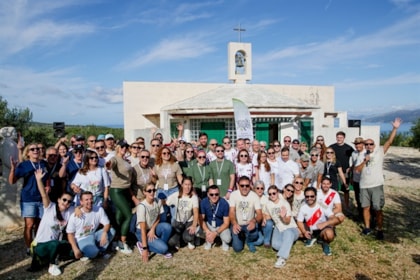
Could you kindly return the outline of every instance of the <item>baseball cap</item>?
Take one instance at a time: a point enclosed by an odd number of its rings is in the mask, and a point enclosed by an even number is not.
[[[300,158],[301,161],[309,161],[310,159],[309,155],[305,153],[301,155]]]
[[[105,140],[105,135],[103,134],[99,134],[97,138],[97,140]]]
[[[364,143],[364,139],[361,137],[356,137],[353,143],[354,144]]]
[[[75,139],[76,137],[76,141],[81,141],[85,140],[85,139],[84,135],[76,135]]]
[[[112,139],[110,138],[115,139],[113,134],[106,134],[105,136],[105,140]]]
[[[118,146],[123,147],[129,147],[129,146],[128,142],[124,139],[122,140],[120,140],[117,144]]]
[[[84,150],[84,146],[80,144],[78,144],[72,149],[75,150]]]
[[[300,143],[298,139],[295,139],[291,142],[294,144],[299,144]]]

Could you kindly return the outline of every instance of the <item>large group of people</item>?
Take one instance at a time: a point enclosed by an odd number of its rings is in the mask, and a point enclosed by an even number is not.
[[[345,132],[339,131],[336,135],[336,143],[326,147],[323,135],[317,136],[313,145],[285,136],[282,144],[278,139],[271,143],[250,139],[236,139],[235,143],[226,135],[220,144],[202,131],[197,142],[188,143],[182,135],[166,144],[161,133],[156,133],[148,145],[142,136],[129,145],[126,140],[116,140],[112,134],[93,136],[74,135],[69,142],[66,137],[59,139],[55,146],[46,148],[40,143],[31,143],[20,149],[20,160],[11,159],[11,172],[9,178],[11,185],[22,177],[21,211],[24,222],[24,239],[28,254],[32,253],[31,271],[39,270],[48,263],[50,275],[61,275],[57,257],[64,256],[85,260],[100,256],[107,257],[110,250],[114,249],[124,254],[131,254],[136,247],[145,263],[152,252],[167,258],[182,247],[192,250],[199,246],[208,251],[216,246],[225,251],[241,252],[245,247],[255,253],[258,246],[274,249],[277,253],[276,268],[284,267],[296,240],[302,239],[306,248],[320,242],[324,255],[332,255],[330,244],[335,238],[335,227],[344,221],[346,215],[364,221],[363,235],[372,234],[372,212],[376,227],[376,237],[381,241],[384,237],[383,230],[384,182],[382,170],[383,159],[402,121],[398,118],[392,123],[393,129],[383,147],[377,147],[372,139],[355,138],[353,147],[345,142]],[[355,191],[357,215],[353,210],[349,195],[350,185]],[[344,193],[344,204],[341,203],[340,192]]]

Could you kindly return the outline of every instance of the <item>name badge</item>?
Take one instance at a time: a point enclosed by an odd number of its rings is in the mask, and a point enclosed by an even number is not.
[[[165,183],[164,186],[164,190],[167,190],[165,191],[169,190],[169,187],[167,183]]]
[[[205,192],[206,191],[206,187],[207,186],[203,185],[201,187],[202,192]]]
[[[221,186],[222,184],[222,180],[221,179],[217,179],[216,181],[216,185]]]
[[[54,179],[50,179],[50,186],[53,187],[54,187]]]
[[[214,220],[211,221],[211,226],[214,228],[216,228],[216,221]]]
[[[243,212],[242,215],[242,219],[243,221],[247,221],[247,213]]]

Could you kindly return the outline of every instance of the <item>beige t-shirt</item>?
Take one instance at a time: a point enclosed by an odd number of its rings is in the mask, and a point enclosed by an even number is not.
[[[156,165],[152,168],[158,178],[158,180],[157,185],[156,183],[157,188],[164,189],[164,185],[167,184],[169,190],[170,189],[175,188],[178,184],[177,177],[178,175],[182,175],[182,170],[178,163],[164,163],[160,166]]]
[[[229,203],[230,207],[235,207],[237,221],[239,225],[246,225],[250,220],[254,218],[257,210],[261,209],[260,199],[256,193],[252,191],[249,192],[247,196],[242,196],[239,190],[237,190],[232,192],[230,196]]]

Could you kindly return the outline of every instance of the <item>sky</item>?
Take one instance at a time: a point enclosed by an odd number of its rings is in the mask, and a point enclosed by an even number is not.
[[[420,0],[415,0],[221,0],[127,0],[123,1],[99,0],[0,0],[0,94],[10,107],[29,108],[33,114],[33,120],[46,123],[61,122],[68,124],[123,125],[123,102],[122,87],[124,81],[169,82],[202,82],[227,83],[227,43],[239,41],[239,33],[232,30],[239,26],[247,31],[241,32],[241,41],[252,43],[253,71],[252,84],[331,85],[335,87],[335,111],[347,111],[350,115],[386,112],[398,109],[420,109]]]

